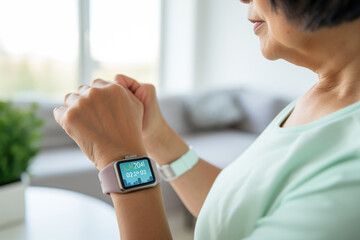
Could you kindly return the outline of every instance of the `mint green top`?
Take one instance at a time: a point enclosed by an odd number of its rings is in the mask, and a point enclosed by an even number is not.
[[[287,128],[280,128],[281,123],[289,116],[295,105],[294,101],[278,115],[253,144],[235,161],[221,172],[214,183],[201,210],[196,224],[195,235],[195,240],[228,240],[235,239],[258,240],[352,240],[360,239],[360,102],[355,103],[323,118],[305,125]]]

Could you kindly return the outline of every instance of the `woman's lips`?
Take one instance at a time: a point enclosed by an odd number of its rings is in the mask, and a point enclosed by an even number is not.
[[[264,23],[265,22],[255,22],[254,29],[254,31]]]
[[[265,22],[260,20],[249,19],[250,22],[254,23],[254,31],[256,31],[256,29],[257,29]]]

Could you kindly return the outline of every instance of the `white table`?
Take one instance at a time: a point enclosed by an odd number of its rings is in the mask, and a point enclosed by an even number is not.
[[[119,239],[119,233],[114,209],[109,205],[100,200],[78,193],[60,189],[39,187],[28,187],[25,192],[26,212],[25,222],[0,230],[0,240],[74,240],[94,240],[101,239],[111,240]]]

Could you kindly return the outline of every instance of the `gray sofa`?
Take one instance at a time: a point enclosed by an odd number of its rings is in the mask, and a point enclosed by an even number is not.
[[[281,98],[255,91],[240,89],[234,90],[219,90],[204,94],[210,96],[220,93],[230,95],[241,111],[241,120],[237,123],[229,126],[211,129],[196,129],[189,120],[189,99],[194,98],[194,94],[161,97],[159,100],[161,109],[165,118],[172,127],[182,136],[184,140],[196,150],[200,157],[221,168],[223,168],[236,159],[257,137],[278,112],[288,104],[289,100]],[[75,191],[90,195],[103,200],[111,204],[111,198],[102,194],[97,176],[98,172],[92,164],[82,153],[73,142],[53,120],[52,111],[54,104],[42,105],[42,114],[46,120],[45,130],[44,135],[43,150],[34,160],[30,170],[33,175],[30,184],[36,186],[43,186],[61,188]],[[166,210],[170,211],[174,209],[183,208],[183,206],[170,185],[166,182],[161,182]]]

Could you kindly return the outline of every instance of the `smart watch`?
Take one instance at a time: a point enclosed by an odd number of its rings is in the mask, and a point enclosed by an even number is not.
[[[139,190],[156,186],[159,183],[160,179],[155,162],[148,157],[144,156],[142,157],[138,157],[135,155],[128,155],[124,159],[116,161],[110,164],[101,170],[98,175],[103,193],[108,195],[111,193],[126,193]]]

